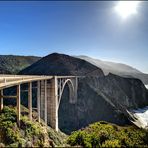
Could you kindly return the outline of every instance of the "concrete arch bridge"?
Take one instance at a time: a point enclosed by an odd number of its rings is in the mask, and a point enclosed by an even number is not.
[[[42,118],[46,124],[50,126],[57,131],[58,131],[58,111],[63,92],[66,85],[67,84],[69,88],[69,102],[74,104],[77,100],[78,79],[78,77],[76,76],[42,76],[22,75],[0,75],[0,110],[4,109],[3,108],[3,99],[8,98],[14,98],[16,99],[17,107],[17,122],[20,127],[20,123],[21,107],[20,109],[21,101],[21,85],[27,83],[28,85],[28,103],[29,115],[29,119],[32,120],[32,84],[33,82],[37,82],[37,105],[38,119],[39,123]],[[13,86],[16,86],[17,92],[16,90],[16,95],[12,96],[5,96],[3,93],[4,89],[8,88]]]

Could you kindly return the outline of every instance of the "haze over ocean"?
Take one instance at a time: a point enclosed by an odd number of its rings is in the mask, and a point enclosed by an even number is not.
[[[141,1],[138,5],[136,9],[136,14],[131,15],[125,19],[124,19],[114,10],[118,2],[116,1],[93,1],[95,2],[87,1],[76,1],[78,2],[63,1],[59,2],[59,1],[52,2],[44,1],[45,2],[37,1],[24,1],[26,2],[20,1],[0,1],[0,54],[5,55],[11,54],[16,55],[27,55],[44,56],[53,52],[57,52],[62,53],[73,55],[85,55],[100,59],[105,60],[123,63],[130,65],[144,72],[148,73],[148,64],[147,60],[148,54],[148,44],[147,40],[148,36],[148,18],[147,20],[148,12],[148,1]]]

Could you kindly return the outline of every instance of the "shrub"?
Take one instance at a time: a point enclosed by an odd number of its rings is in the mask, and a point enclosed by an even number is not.
[[[19,137],[20,137],[19,131],[16,124],[16,114],[15,109],[13,109],[8,107],[4,107],[4,108],[1,113],[0,116],[0,138],[1,136],[0,140],[4,143],[9,144],[13,143],[17,141],[19,141]]]
[[[43,137],[41,129],[38,123],[34,124],[33,122],[29,121],[28,117],[24,116],[22,117],[21,115],[21,126],[19,129],[16,122],[16,113],[15,109],[5,106],[1,113],[0,114],[0,141],[6,145],[6,146],[15,147],[25,147],[25,144],[28,139],[29,139],[38,146],[37,144],[40,143],[42,143],[43,139]],[[33,139],[37,139],[36,141]],[[35,138],[36,137],[38,138]]]
[[[106,140],[102,145],[102,147],[110,147],[108,148],[112,147],[114,148],[115,147],[121,147],[119,140],[115,140],[117,139],[113,140]]]
[[[71,146],[74,146],[78,145],[86,147],[135,147],[140,146],[147,147],[148,145],[148,132],[145,130],[140,129],[134,126],[123,127],[114,125],[104,122],[101,121],[90,125],[87,127],[85,129],[73,132],[69,137],[67,141]]]

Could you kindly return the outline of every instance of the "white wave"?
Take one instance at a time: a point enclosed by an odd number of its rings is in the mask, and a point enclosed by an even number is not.
[[[145,86],[148,90],[148,85],[146,85]]]
[[[137,119],[132,123],[134,123],[138,126],[144,128],[148,128],[148,106],[145,106],[147,107],[136,109],[138,110],[133,110],[129,112],[133,114],[132,115]]]

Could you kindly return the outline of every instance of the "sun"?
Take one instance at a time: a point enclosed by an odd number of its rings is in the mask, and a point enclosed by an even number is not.
[[[119,1],[115,7],[115,11],[124,19],[130,16],[131,15],[136,14],[137,13],[137,9],[138,5],[140,2],[141,1]]]

